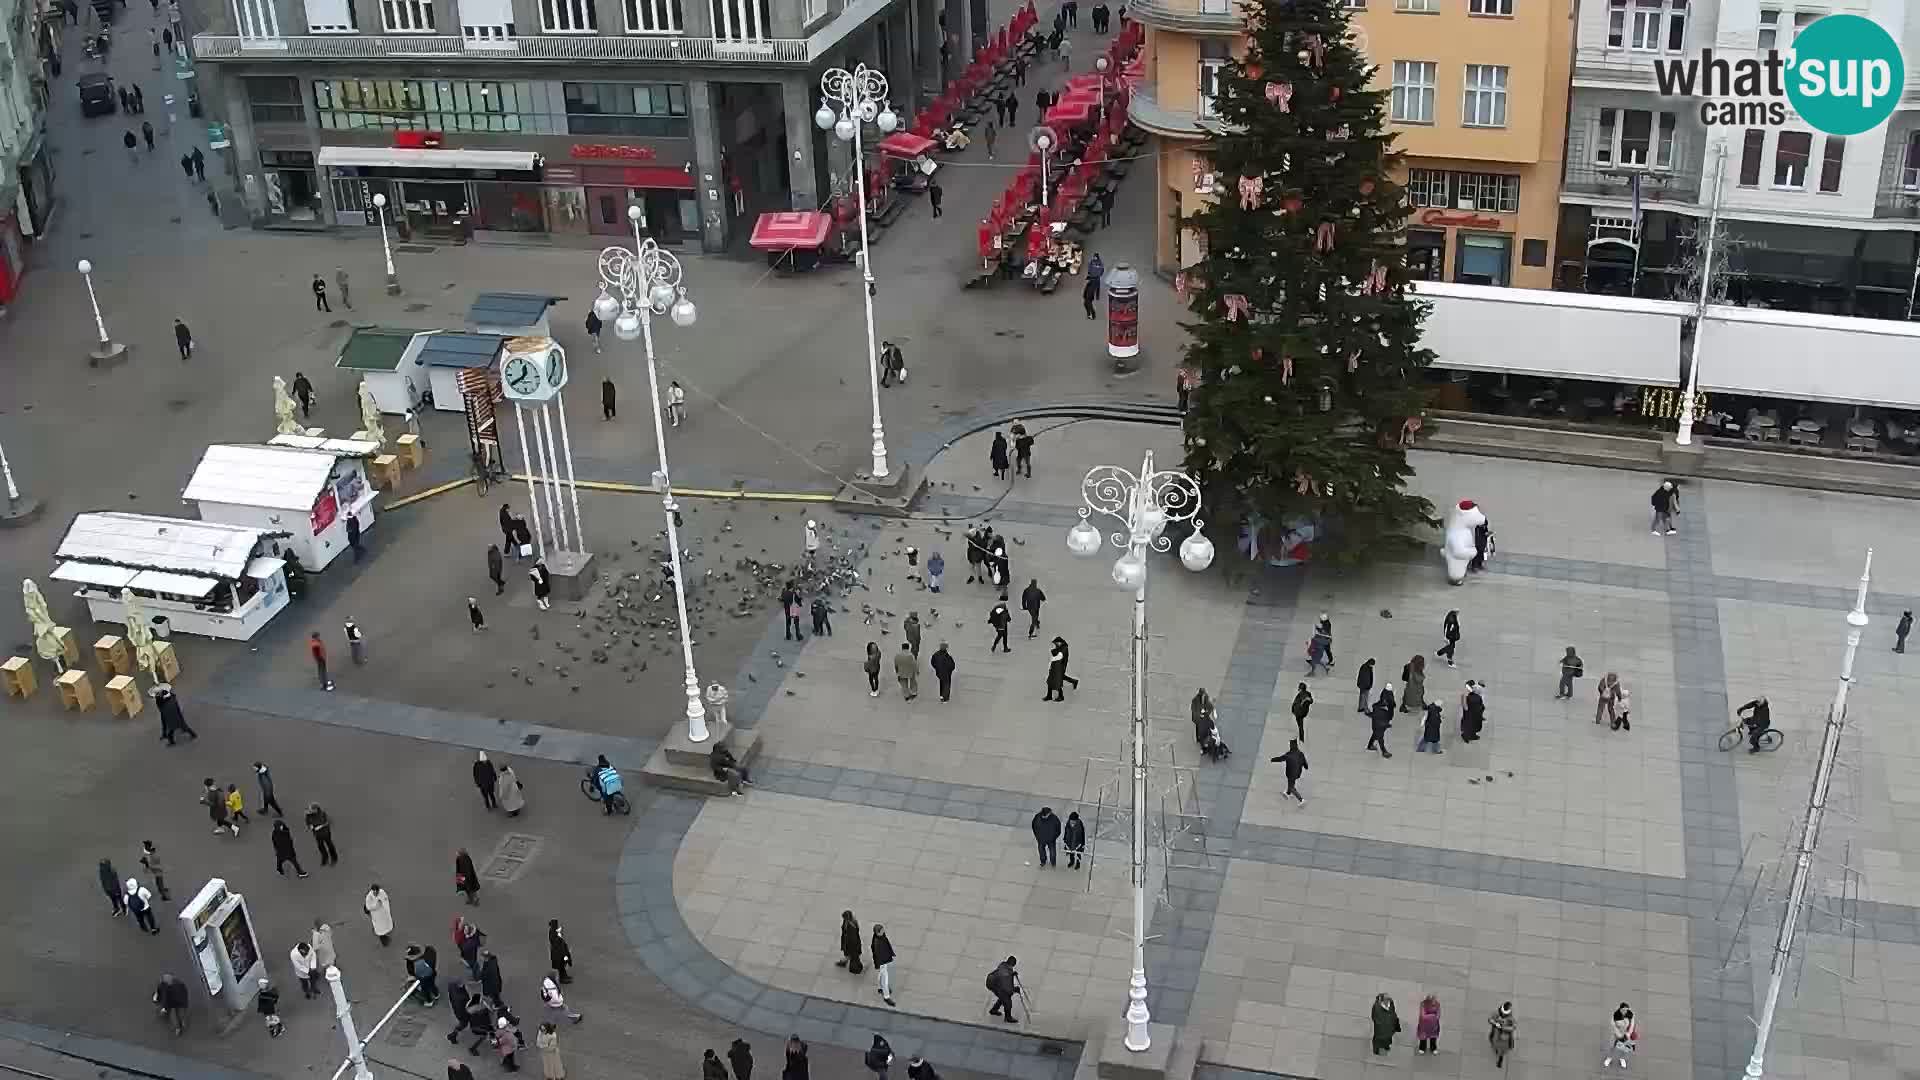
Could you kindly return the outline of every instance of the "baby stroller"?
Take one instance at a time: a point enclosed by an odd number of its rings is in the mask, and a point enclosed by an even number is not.
[[[1231,756],[1233,752],[1220,736],[1217,728],[1210,728],[1201,747],[1201,752],[1211,760],[1217,763]]]

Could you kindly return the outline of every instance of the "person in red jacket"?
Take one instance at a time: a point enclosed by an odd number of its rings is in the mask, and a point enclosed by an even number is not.
[[[326,650],[320,634],[316,631],[310,634],[309,651],[315,664],[319,682],[324,690],[329,691],[334,690],[334,684],[328,675]]]

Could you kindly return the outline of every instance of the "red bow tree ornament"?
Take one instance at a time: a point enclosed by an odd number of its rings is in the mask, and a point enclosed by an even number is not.
[[[1190,285],[1188,274],[1184,271],[1179,271],[1174,275],[1173,286],[1177,296],[1184,302],[1189,299]]]
[[[1233,323],[1244,317],[1247,321],[1251,322],[1251,307],[1248,298],[1241,294],[1226,294],[1222,299],[1228,321]]]
[[[1281,362],[1281,380],[1283,385],[1288,385],[1294,372],[1294,361],[1291,356],[1283,354]]]
[[[1368,295],[1376,295],[1386,291],[1388,283],[1388,271],[1386,266],[1375,260],[1367,276],[1362,282],[1361,293]]]
[[[1289,113],[1294,89],[1290,83],[1268,82],[1264,91],[1266,100],[1275,106],[1280,113]]]
[[[1250,177],[1244,176],[1238,180],[1240,203],[1241,210],[1253,210],[1258,208],[1262,202],[1264,181],[1263,177],[1255,176]]]
[[[1296,469],[1294,484],[1296,494],[1306,496],[1313,494],[1314,488],[1314,482],[1311,476],[1302,469]]]
[[[1329,253],[1333,251],[1335,238],[1336,226],[1332,221],[1324,221],[1317,226],[1315,232],[1314,248],[1317,253]]]
[[[1375,180],[1371,177],[1363,177],[1358,186],[1359,193],[1363,196],[1371,196],[1374,192],[1376,188]]]
[[[1362,354],[1361,350],[1355,349],[1349,355],[1347,359],[1347,370],[1350,372],[1357,372]]]

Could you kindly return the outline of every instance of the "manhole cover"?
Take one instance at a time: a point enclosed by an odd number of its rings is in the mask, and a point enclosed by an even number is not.
[[[482,876],[490,881],[500,884],[512,882],[519,877],[537,854],[544,841],[541,837],[523,834],[509,834],[500,844],[481,870]]]
[[[405,310],[409,312],[418,312],[428,310],[430,304],[420,302],[412,303],[405,306]]]
[[[384,1033],[384,1042],[397,1047],[412,1047],[416,1045],[426,1029],[426,1021],[411,1015],[397,1016],[390,1022]]]

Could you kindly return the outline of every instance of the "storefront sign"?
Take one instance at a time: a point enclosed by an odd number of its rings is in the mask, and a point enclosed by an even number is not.
[[[1453,212],[1437,209],[1431,209],[1424,212],[1418,220],[1425,225],[1475,228],[1486,229],[1502,229],[1506,224],[1498,218],[1467,212]]]
[[[207,130],[209,149],[224,149],[231,146],[231,142],[228,136],[226,124],[215,122],[208,124]]]
[[[444,145],[444,136],[442,132],[434,131],[396,131],[394,135],[393,147],[400,148],[427,149],[441,149]]]
[[[655,160],[658,151],[650,147],[626,145],[596,144],[573,144],[570,151],[570,157],[577,159],[612,159],[646,161]]]

